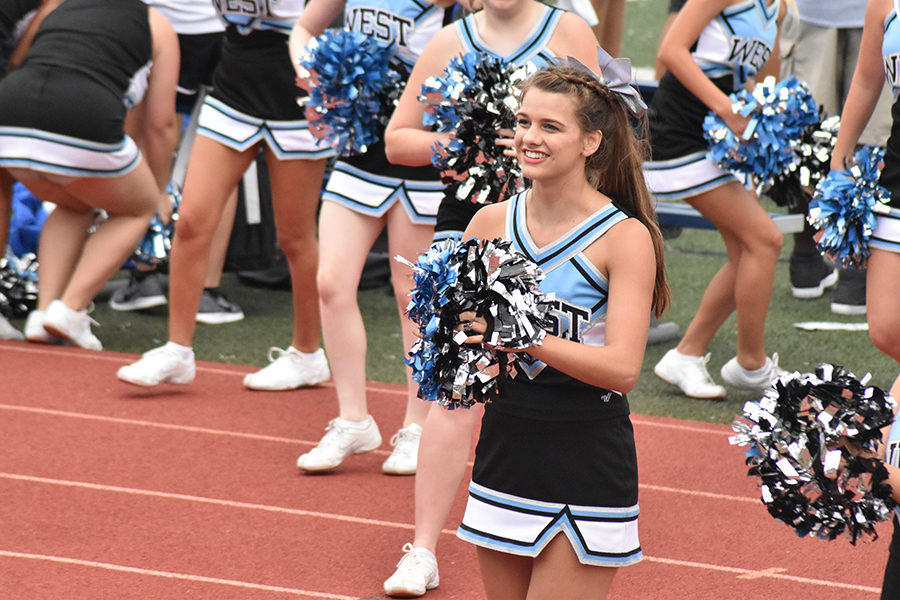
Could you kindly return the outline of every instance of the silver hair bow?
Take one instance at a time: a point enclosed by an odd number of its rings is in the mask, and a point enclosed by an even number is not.
[[[598,45],[597,50],[598,65],[601,69],[602,75],[597,74],[577,59],[570,56],[558,62],[566,64],[590,74],[594,78],[616,94],[635,117],[639,117],[643,115],[647,108],[638,89],[632,83],[632,71],[630,59],[626,57],[614,58]]]

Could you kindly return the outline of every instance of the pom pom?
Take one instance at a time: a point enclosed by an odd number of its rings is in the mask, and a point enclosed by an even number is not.
[[[704,120],[704,135],[709,142],[708,157],[723,168],[748,177],[758,192],[769,186],[776,175],[785,171],[797,160],[793,149],[805,127],[818,121],[818,110],[807,85],[793,77],[776,83],[774,78],[769,77],[756,85],[752,93],[742,89],[729,96],[733,102],[733,110],[745,116],[752,115],[749,124],[740,138],[736,136],[719,116],[711,111]]]
[[[488,55],[470,52],[452,60],[441,76],[429,77],[423,85],[419,99],[427,104],[423,124],[441,132],[453,132],[453,139],[446,147],[439,145],[435,147],[431,162],[440,169],[446,197],[482,204],[490,204],[504,200],[517,191],[521,183],[521,171],[515,158],[504,155],[504,147],[496,144],[498,129],[515,129],[515,113],[518,108],[518,84],[535,70],[533,64],[519,67]]]
[[[544,274],[523,255],[511,249],[511,242],[499,239],[482,243],[473,239],[466,242],[446,241],[435,244],[413,264],[400,257],[396,259],[414,268],[414,284],[406,314],[418,326],[420,337],[410,350],[406,362],[413,368],[413,380],[419,384],[418,396],[450,408],[469,407],[476,402],[485,402],[496,396],[505,375],[516,376],[517,362],[531,359],[516,353],[508,355],[499,348],[522,349],[540,343],[550,325],[548,318],[554,299],[553,295],[540,292],[538,285]],[[471,310],[487,320],[486,345],[464,344],[468,334],[455,330],[460,323],[459,314]]]
[[[774,176],[770,188],[764,193],[778,205],[789,209],[806,208],[812,197],[812,191],[819,182],[826,177],[830,169],[830,163],[840,124],[840,116],[825,117],[824,111],[820,109],[820,120],[816,123],[807,126],[802,132],[798,141],[794,146],[795,161],[788,164],[787,170]]]
[[[874,146],[863,146],[854,155],[854,162],[846,171],[834,170],[819,182],[809,206],[808,222],[820,232],[815,235],[818,249],[836,264],[846,268],[864,268],[869,253],[868,242],[875,226],[877,213],[887,213],[890,194],[878,181],[883,164],[883,150]]]
[[[133,261],[151,265],[157,265],[167,260],[171,250],[174,232],[174,227],[178,217],[178,209],[181,199],[181,189],[175,184],[170,182],[168,186],[169,196],[172,207],[168,223],[164,223],[158,214],[154,214],[148,229],[130,257]]]
[[[311,75],[311,88],[307,103],[313,110],[314,116],[310,116],[310,126],[323,143],[331,145],[343,156],[365,153],[369,146],[379,141],[401,91],[404,77],[389,64],[394,51],[389,47],[380,46],[370,35],[347,30],[329,30],[310,41],[308,55],[300,60],[300,65]]]
[[[36,255],[31,252],[18,257],[7,249],[6,257],[0,258],[0,314],[8,318],[14,318],[23,317],[36,308],[38,296],[38,264]]]
[[[890,518],[894,504],[880,474],[879,461],[859,457],[860,453],[876,453],[882,443],[880,428],[893,422],[893,411],[896,404],[892,397],[877,387],[867,385],[868,375],[860,381],[850,372],[836,365],[822,364],[812,373],[782,377],[759,401],[746,403],[742,414],[732,423],[736,435],[729,438],[732,444],[752,446],[748,456],[749,474],[761,478],[761,498],[772,516],[795,528],[798,535],[832,540],[844,533],[852,544],[864,536],[876,539],[875,523]]]

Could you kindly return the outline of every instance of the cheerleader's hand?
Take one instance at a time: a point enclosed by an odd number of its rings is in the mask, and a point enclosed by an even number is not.
[[[514,147],[514,137],[515,133],[513,129],[504,128],[497,131],[496,144],[504,148],[503,153],[505,156],[515,158],[516,154]]]
[[[751,120],[752,114],[748,116],[744,116],[739,113],[731,112],[725,115],[720,115],[725,123],[738,139],[743,139],[743,136],[746,129]]]
[[[459,314],[459,323],[456,327],[456,331],[461,331],[468,334],[464,344],[484,344],[484,335],[487,330],[487,323],[485,319],[479,316],[473,311],[466,311]]]

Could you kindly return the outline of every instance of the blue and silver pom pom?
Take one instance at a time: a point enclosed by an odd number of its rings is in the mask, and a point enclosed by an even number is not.
[[[367,148],[381,139],[384,127],[389,119],[403,84],[403,76],[391,66],[392,48],[380,45],[370,35],[346,30],[329,30],[310,41],[308,54],[299,64],[311,74],[311,90],[306,102],[318,116],[310,122],[311,129],[322,132],[321,142],[332,146],[343,156],[365,153]]]
[[[446,147],[438,145],[433,150],[432,163],[441,170],[442,182],[446,184],[445,196],[479,204],[490,204],[504,200],[518,191],[521,181],[521,171],[515,158],[504,154],[505,147],[496,144],[498,129],[515,129],[515,113],[518,108],[518,84],[535,69],[531,65],[520,67],[488,55],[471,52],[452,59],[442,75],[428,78],[421,88],[420,100],[427,103],[422,124],[441,132],[452,132],[453,138]]]
[[[817,184],[826,177],[830,169],[830,163],[840,124],[840,119],[838,115],[826,117],[824,111],[820,110],[820,121],[806,127],[803,131],[794,149],[796,160],[787,165],[787,170],[774,176],[771,185],[764,193],[778,205],[789,209],[806,208],[812,197],[812,193]]]
[[[178,210],[181,200],[181,189],[175,184],[170,182],[168,189],[169,197],[172,205],[172,209],[168,222],[164,223],[158,214],[154,214],[149,227],[145,234],[133,252],[131,257],[133,261],[149,265],[156,265],[167,260],[171,251],[175,224],[178,218]]]
[[[518,362],[529,358],[504,352],[499,348],[522,349],[540,343],[546,334],[553,296],[541,293],[537,285],[544,276],[537,266],[512,248],[510,242],[499,239],[482,243],[477,240],[463,242],[447,241],[436,244],[413,263],[400,257],[396,259],[414,268],[415,286],[411,292],[407,315],[418,327],[420,337],[410,350],[406,361],[413,371],[413,380],[419,384],[418,396],[453,409],[488,401],[497,394],[503,378],[516,375]],[[474,311],[488,322],[485,344],[465,344],[469,334],[456,330],[460,324],[460,313]]]
[[[836,264],[846,268],[864,268],[869,253],[868,242],[875,227],[877,214],[887,212],[890,195],[888,190],[878,184],[883,162],[884,151],[876,146],[863,146],[854,154],[854,163],[845,170],[832,170],[817,186],[809,205],[808,222],[820,232],[816,236],[818,249]]]
[[[750,121],[740,137],[736,136],[719,116],[711,111],[704,120],[704,135],[709,142],[708,157],[723,168],[748,177],[759,192],[769,186],[775,176],[790,168],[797,160],[794,150],[805,127],[818,121],[818,109],[807,85],[793,77],[776,83],[774,78],[768,77],[762,82],[757,84],[752,93],[744,89],[730,95],[734,110],[744,116],[750,116]]]
[[[736,434],[729,439],[732,444],[752,447],[748,457],[749,475],[760,477],[761,499],[772,516],[793,527],[798,535],[831,540],[844,533],[852,544],[864,537],[878,538],[875,524],[890,518],[895,504],[891,497],[891,488],[885,483],[886,471],[879,460],[860,456],[877,454],[882,445],[881,428],[891,424],[896,401],[880,388],[868,385],[868,375],[860,380],[841,366],[822,364],[812,373],[783,376],[759,401],[748,402],[732,426]]]

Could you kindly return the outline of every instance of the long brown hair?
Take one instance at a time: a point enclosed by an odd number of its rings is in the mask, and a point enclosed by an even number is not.
[[[532,88],[568,96],[575,101],[575,115],[582,132],[600,131],[603,137],[597,152],[586,158],[585,167],[587,178],[596,189],[613,200],[615,204],[639,220],[650,232],[656,259],[656,273],[652,307],[658,318],[671,301],[671,293],[665,278],[663,238],[655,218],[653,203],[643,177],[642,165],[649,152],[646,118],[641,118],[635,127],[631,120],[630,114],[622,101],[590,72],[568,65],[552,65],[536,72],[521,84],[521,98]]]

